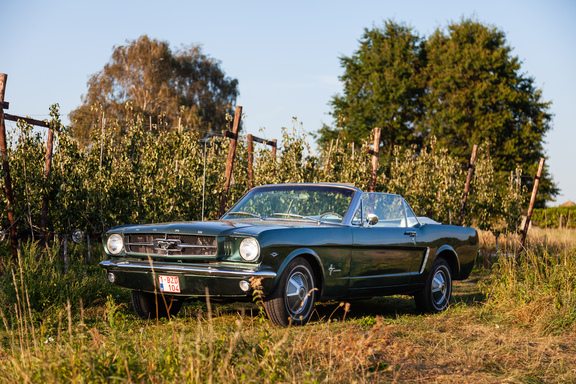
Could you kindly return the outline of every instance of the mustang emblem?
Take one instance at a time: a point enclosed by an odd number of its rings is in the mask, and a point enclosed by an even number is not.
[[[339,269],[334,268],[332,263],[328,269],[329,271],[329,275],[332,276],[332,273],[335,272],[341,272],[341,270]]]
[[[167,240],[169,239],[163,240],[165,239],[155,239],[154,242],[154,247],[156,250],[171,251],[180,251],[181,249],[180,244],[180,240],[173,239]]]

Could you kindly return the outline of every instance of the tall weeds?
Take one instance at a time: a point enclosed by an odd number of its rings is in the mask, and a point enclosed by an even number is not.
[[[21,245],[16,262],[6,257],[3,267],[7,273],[0,277],[0,301],[2,308],[10,308],[7,312],[13,315],[12,309],[15,305],[22,307],[26,303],[26,310],[34,321],[49,323],[55,321],[59,313],[72,303],[75,311],[80,311],[80,301],[86,306],[95,306],[104,304],[107,294],[127,296],[125,291],[108,283],[105,279],[105,273],[98,265],[99,257],[88,263],[84,257],[86,250],[83,245],[74,244],[69,247],[69,267],[67,271],[60,255],[60,249],[55,243],[50,249],[41,249],[37,243],[29,241]],[[99,243],[94,247],[97,255],[102,255]]]
[[[513,256],[501,256],[493,266],[491,276],[483,286],[484,291],[488,297],[486,307],[497,317],[503,321],[523,327],[532,328],[542,334],[557,334],[567,331],[576,331],[576,247],[570,248],[565,245],[550,244],[543,242],[532,241],[530,245],[517,261]]]

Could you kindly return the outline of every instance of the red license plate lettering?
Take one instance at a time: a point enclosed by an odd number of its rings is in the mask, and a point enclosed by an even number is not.
[[[160,291],[164,292],[181,293],[180,288],[179,277],[177,276],[170,276],[160,275],[159,278]]]

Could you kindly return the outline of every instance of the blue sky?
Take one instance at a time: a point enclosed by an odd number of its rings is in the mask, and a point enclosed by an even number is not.
[[[294,127],[292,118],[296,116],[305,132],[315,132],[324,123],[331,124],[329,100],[342,89],[338,78],[342,73],[339,57],[351,55],[357,48],[364,29],[382,25],[388,19],[406,23],[422,36],[428,36],[438,27],[444,27],[450,22],[472,17],[485,24],[492,25],[505,32],[508,44],[522,62],[522,71],[532,77],[546,101],[552,101],[553,128],[546,138],[547,163],[562,192],[557,202],[576,201],[576,74],[576,0],[521,1],[503,0],[463,1],[369,1],[365,0],[345,1],[193,1],[104,0],[98,1],[62,0],[0,0],[1,23],[0,72],[8,74],[5,100],[11,103],[7,113],[41,119],[48,118],[50,104],[59,103],[66,124],[68,113],[80,104],[89,76],[101,70],[110,59],[113,48],[145,34],[152,38],[168,41],[174,50],[182,45],[199,44],[206,55],[221,61],[221,66],[228,76],[239,80],[240,96],[238,100],[245,114],[245,132],[271,139],[281,139],[281,127]],[[8,130],[16,125],[7,122]]]

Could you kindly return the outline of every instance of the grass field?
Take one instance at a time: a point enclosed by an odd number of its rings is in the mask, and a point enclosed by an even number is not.
[[[23,250],[21,263],[2,282],[2,324],[0,328],[0,382],[60,383],[65,382],[180,382],[377,383],[559,383],[576,382],[576,231],[531,231],[528,251],[518,264],[510,257],[490,258],[491,268],[479,267],[467,281],[455,282],[452,306],[441,314],[421,316],[417,313],[411,297],[399,296],[344,303],[318,304],[311,323],[304,327],[276,328],[266,319],[258,303],[226,304],[188,302],[179,315],[170,321],[142,321],[133,314],[126,292],[104,283],[104,274],[92,263],[82,263],[63,277],[54,254],[42,257],[54,268],[39,268],[33,247]],[[500,241],[500,254],[510,253],[514,239]],[[484,249],[491,254],[494,250],[487,235]],[[46,294],[45,289],[52,289],[51,296]],[[70,284],[75,288],[66,293]]]

